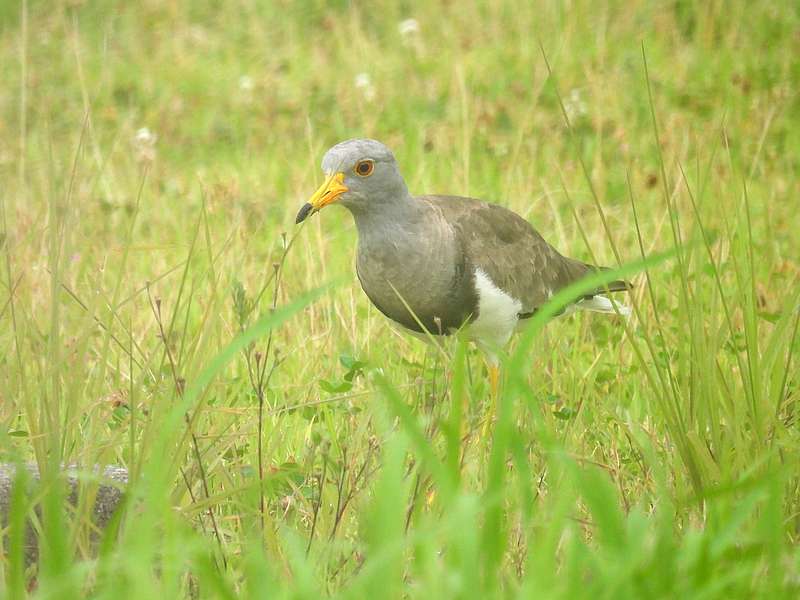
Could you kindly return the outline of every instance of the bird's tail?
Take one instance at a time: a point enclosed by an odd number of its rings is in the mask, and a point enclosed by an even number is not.
[[[631,308],[624,304],[620,303],[598,294],[591,297],[582,299],[575,304],[575,307],[579,309],[609,314],[616,314],[617,312],[624,317],[629,317],[632,313]]]
[[[607,298],[603,293],[629,291],[633,289],[633,285],[628,281],[619,279],[612,281],[600,287],[585,295],[582,299],[575,303],[575,308],[578,309],[610,314],[614,314],[618,313],[628,318],[632,312],[629,306]],[[597,267],[592,265],[584,264],[591,271],[607,271],[611,269],[604,267]]]
[[[597,288],[585,296],[585,299],[589,299],[599,294],[610,292],[620,292],[633,290],[634,285],[627,281],[622,279],[618,280],[615,280]],[[605,267],[598,267],[583,263],[588,268],[590,272],[596,272],[608,271],[612,269]]]

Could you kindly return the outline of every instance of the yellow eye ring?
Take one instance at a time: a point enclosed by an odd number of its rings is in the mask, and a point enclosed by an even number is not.
[[[374,161],[368,159],[364,159],[357,162],[354,168],[354,173],[358,176],[363,177],[367,177],[371,175],[374,169]]]

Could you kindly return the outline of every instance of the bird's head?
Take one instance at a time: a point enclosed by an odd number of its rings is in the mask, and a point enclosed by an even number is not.
[[[324,182],[297,214],[296,223],[304,221],[307,217],[333,202],[339,202],[353,212],[362,212],[372,210],[380,210],[380,205],[399,197],[404,197],[408,192],[392,152],[382,143],[369,139],[352,139],[340,143],[329,149],[322,160],[322,169],[326,178]]]

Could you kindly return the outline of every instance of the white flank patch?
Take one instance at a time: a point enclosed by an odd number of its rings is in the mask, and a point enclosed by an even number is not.
[[[522,306],[521,302],[498,288],[486,273],[480,269],[475,269],[475,284],[478,294],[478,317],[470,324],[469,331],[470,336],[489,355],[490,361],[494,354],[493,350],[501,348],[507,343],[515,329]]]
[[[627,317],[631,315],[631,308],[623,304],[619,303],[601,295],[597,295],[592,298],[579,301],[574,306],[579,309],[597,312],[614,314],[618,311],[620,315]]]

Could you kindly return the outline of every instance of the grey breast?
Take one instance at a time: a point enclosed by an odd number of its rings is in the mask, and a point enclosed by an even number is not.
[[[456,232],[439,207],[416,199],[411,201],[413,210],[388,217],[385,213],[371,222],[366,222],[370,215],[357,218],[359,237],[357,256],[357,273],[363,289],[374,305],[386,316],[413,331],[447,334],[477,315],[477,298],[474,286],[474,270],[462,248]]]

